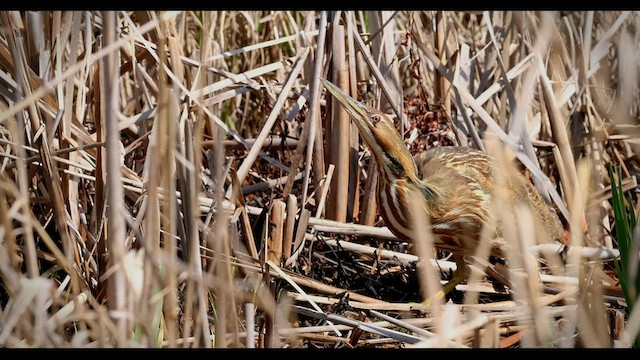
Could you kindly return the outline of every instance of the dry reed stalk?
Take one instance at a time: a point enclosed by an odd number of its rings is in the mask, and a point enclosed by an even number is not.
[[[576,313],[568,316],[569,324],[578,328],[581,334],[581,339],[587,347],[599,347],[608,346],[606,331],[604,304],[602,300],[602,285],[597,276],[598,272],[602,271],[602,263],[598,261],[590,263],[582,262],[574,256],[569,258],[569,264],[574,266],[576,270],[566,270],[572,272],[580,278],[576,299],[578,306]],[[577,194],[581,197],[574,200],[572,211],[572,225],[577,227],[585,211],[584,206],[591,183],[591,166],[585,161],[578,163],[577,174],[580,187]],[[580,246],[587,240],[577,234],[571,234],[571,243]],[[569,345],[574,340],[566,337],[563,345]],[[579,205],[581,208],[576,209]]]
[[[378,188],[378,173],[373,159],[371,159],[367,169],[367,178],[363,189],[370,189],[374,191],[364,191],[360,220],[360,224],[370,226],[374,225],[377,213],[377,204],[376,191]]]
[[[350,339],[341,337],[319,334],[308,333],[310,334],[302,334],[296,335],[301,339],[318,342],[329,343],[344,343],[347,348],[353,348],[352,344],[350,344]]]
[[[320,218],[323,213],[325,209],[326,202],[327,196],[331,187],[330,186],[335,168],[334,164],[330,164],[328,168],[326,176],[323,180],[321,186],[320,199],[317,205],[315,217]]]
[[[307,333],[322,332],[331,331],[331,327],[324,325],[318,326],[311,326],[292,328],[284,328],[279,330],[281,335],[288,334],[298,334]],[[403,319],[403,323],[418,327],[428,325],[432,323],[432,319],[428,318],[406,318],[408,319]],[[387,321],[372,321],[371,324],[378,327],[382,328],[386,328],[395,326],[395,324],[391,322]],[[353,328],[351,326],[343,325],[333,325],[339,330],[349,330]]]
[[[362,254],[373,255],[383,260],[396,260],[405,264],[418,261],[419,257],[415,255],[396,252],[384,249],[380,249],[351,242],[331,240],[325,240],[325,242],[328,246],[337,247],[357,252]],[[451,270],[451,264],[455,269],[455,263],[451,262],[447,262],[448,264],[444,266],[441,262],[435,263],[437,261],[432,259],[435,265],[446,270]]]
[[[239,74],[231,74],[226,78],[197,90],[193,94],[194,97],[203,97],[217,91],[238,83],[248,81],[250,86],[258,86],[257,82],[253,80],[255,78],[271,72],[280,70],[287,66],[287,61],[279,61]],[[208,98],[208,103],[213,102],[212,97]]]
[[[147,245],[153,255],[163,254],[168,259],[177,256],[178,223],[172,220],[176,218],[178,214],[176,195],[176,183],[172,180],[176,170],[176,165],[173,159],[176,148],[176,127],[172,126],[178,114],[178,103],[172,99],[172,91],[165,85],[168,80],[163,66],[160,66],[157,83],[158,113],[159,126],[153,127],[143,172],[143,178],[148,187],[148,206],[143,214]],[[179,336],[179,322],[178,315],[179,303],[177,291],[178,283],[177,278],[178,270],[174,261],[166,261],[164,274],[159,275],[158,282],[165,292],[162,309],[162,317],[167,340],[172,346],[177,346],[176,340]],[[167,54],[163,47],[159,54],[160,64],[167,63]],[[187,248],[186,243],[182,242],[181,247],[186,254]],[[168,196],[160,197],[160,190]],[[160,38],[163,45],[166,38],[164,36]],[[162,242],[162,249],[158,248]],[[152,249],[158,249],[155,253]],[[165,26],[163,21],[161,26]]]
[[[230,263],[231,249],[229,230],[231,225],[229,213],[223,211],[215,213],[215,221],[212,232],[207,234],[207,245],[215,251],[214,261],[208,266],[207,272],[212,274],[223,283],[223,288],[207,288],[207,296],[213,296],[212,306],[215,314],[215,348],[224,348],[238,345],[240,341],[237,335],[239,330],[237,322],[239,317],[236,285],[234,281],[234,270]],[[218,206],[222,205],[224,200],[224,186],[225,180],[228,176],[228,167],[225,167],[225,151],[221,141],[224,137],[223,128],[216,124],[210,123],[213,138],[216,142],[213,151],[214,175],[216,187],[214,197]],[[220,51],[216,42],[207,42],[200,53],[201,63],[206,65],[210,64],[217,68],[223,67],[224,62],[216,59],[209,62],[205,60],[214,52]],[[204,39],[215,38],[214,31],[224,28],[225,13],[219,14],[220,25],[217,24],[217,14],[212,13],[205,21],[207,31]],[[253,256],[257,255],[253,239],[250,234],[246,239]],[[204,136],[203,132],[206,126],[199,125],[196,140],[201,141]],[[231,188],[235,191],[239,191],[239,182],[234,174]],[[202,316],[203,328],[210,327],[206,312]],[[212,113],[219,113],[219,105],[211,104]],[[258,137],[255,144],[259,149],[264,138]],[[218,76],[211,76],[207,79],[203,78],[206,82],[218,80]],[[248,222],[245,209],[242,205],[243,221]],[[218,40],[220,48],[224,47],[222,35]],[[193,210],[197,212],[198,207],[194,201]],[[202,155],[202,150],[199,146],[196,153]],[[200,163],[200,156],[194,164]],[[246,225],[245,232],[251,232]],[[194,214],[194,218],[198,217]]]
[[[334,286],[328,285],[316,280],[288,271],[286,272],[290,280],[291,280],[301,287],[310,288],[325,294],[336,296],[343,294],[345,290]],[[372,303],[384,303],[384,301],[369,297],[352,291],[346,290],[352,300],[367,304]],[[237,266],[247,270],[248,271],[254,271],[260,273],[266,271],[257,265],[237,264]],[[280,276],[278,272],[274,271],[268,273],[271,276]]]
[[[307,161],[305,164],[305,183],[303,183],[303,189],[308,189],[308,174],[310,174],[312,162],[315,166],[313,168],[313,177],[314,189],[318,189],[325,173],[325,168],[327,168],[325,158],[325,152],[323,138],[324,129],[323,122],[318,120],[314,125],[310,125],[316,129],[316,130],[313,134],[315,138],[312,143],[307,146],[307,155],[311,155],[312,161]],[[323,75],[326,76],[328,69],[328,61],[323,71]],[[315,201],[319,203],[319,194],[316,190],[315,195]],[[304,194],[302,199],[308,200]],[[308,146],[312,144],[313,150]]]
[[[280,277],[288,282],[298,293],[304,297],[308,297],[305,291],[297,285],[297,283],[289,276],[285,273],[275,264],[269,260],[265,261]],[[306,300],[310,303],[315,310],[320,312],[322,311],[318,305],[311,299]],[[332,330],[339,336],[343,335],[340,331],[332,327]],[[329,326],[333,325],[330,321]]]
[[[370,310],[370,313],[377,318],[384,320],[388,322],[402,327],[406,329],[411,331],[416,334],[426,338],[432,338],[438,336],[431,332],[409,323],[405,321],[401,321],[379,312],[375,310]],[[447,345],[453,348],[467,348],[467,346],[462,345],[452,341],[448,341]]]
[[[108,285],[109,295],[108,305],[111,311],[120,314],[116,319],[116,325],[120,333],[127,334],[131,332],[131,321],[122,315],[127,313],[125,307],[126,297],[126,291],[125,269],[120,265],[126,250],[124,242],[125,236],[125,228],[122,181],[119,175],[120,162],[119,133],[115,114],[117,113],[117,90],[116,75],[117,54],[110,52],[105,57],[104,65],[103,92],[106,105],[104,111],[105,127],[106,167],[110,170],[106,174],[106,184],[109,189],[106,195],[107,218],[108,217],[106,237],[107,248],[109,255],[109,267],[115,269]],[[116,42],[116,13],[107,11],[102,13],[105,30],[105,45],[107,49]],[[121,347],[128,346],[124,343],[118,343]]]
[[[435,51],[441,63],[446,64],[448,56],[447,54],[446,41],[445,37],[446,33],[445,29],[446,23],[445,15],[443,11],[436,11],[435,18],[435,31],[434,35],[436,44]],[[451,105],[451,93],[449,89],[451,85],[448,83],[446,78],[440,73],[435,73],[435,87],[434,91],[437,99],[442,102],[443,109],[449,118],[452,118]]]
[[[476,310],[489,312],[504,319],[510,321],[515,321],[518,317],[519,312],[524,312],[527,305],[517,304],[513,301],[492,302],[494,303],[464,305],[458,304],[445,304],[440,311],[443,311],[445,307],[455,308],[457,312],[476,311]],[[364,302],[350,299],[348,305],[356,309],[401,312],[412,312],[428,314],[432,314],[435,310],[437,306],[429,305],[423,305],[415,303],[408,303],[372,302]],[[336,304],[342,301],[338,298],[331,298],[314,295],[309,295],[303,296],[299,294],[289,293],[289,296],[299,301],[306,301],[309,297],[318,304]],[[558,315],[567,310],[563,309],[552,311],[552,307],[546,307],[545,310],[551,315]],[[305,283],[303,280],[295,280],[301,285]],[[533,321],[529,320],[522,326],[527,326]],[[429,319],[435,324],[436,318],[430,317]],[[335,295],[342,295],[342,293],[336,293]]]
[[[300,313],[315,318],[334,322],[340,324],[347,324],[372,333],[393,338],[399,341],[415,344],[421,340],[420,338],[394,330],[373,326],[364,322],[347,318],[342,316],[314,311],[309,309],[298,306],[294,306],[295,310]]]
[[[363,55],[364,58],[377,81],[379,86],[382,90],[390,104],[395,114],[400,120],[401,123],[406,123],[406,116],[404,115],[402,102],[400,101],[400,97],[396,96],[397,91],[389,85],[384,76],[376,64],[374,59],[359,33],[356,32],[354,28],[349,30],[352,31],[355,42],[359,50]]]
[[[360,206],[360,172],[358,166],[359,135],[356,126],[349,121],[351,127],[350,131],[349,168],[349,179],[347,213],[347,221],[351,222],[358,217]],[[353,11],[349,11],[345,13],[347,28],[347,45],[348,67],[350,95],[356,99],[358,98],[356,60],[356,52],[352,29],[355,28],[355,15]]]
[[[400,79],[399,64],[396,57],[401,49],[401,45],[396,43],[398,29],[397,28],[397,19],[398,11],[393,12],[389,11],[380,11],[379,16],[374,16],[370,17],[370,23],[373,33],[367,42],[380,38],[381,44],[379,49],[376,48],[375,41],[372,42],[372,54],[378,58],[378,67],[384,71],[383,75],[387,78],[388,82],[392,87],[392,91],[395,97],[394,102],[402,104],[404,99],[402,83]],[[404,134],[409,125],[406,115],[399,118],[399,131]]]
[[[327,217],[336,221],[343,222],[347,220],[347,205],[349,201],[349,185],[351,122],[348,114],[338,102],[332,100],[330,125],[326,130],[329,149],[330,164],[335,165],[335,172],[331,184],[327,206]],[[348,69],[346,63],[345,41],[344,26],[333,23],[332,28],[332,81],[345,92],[349,94],[349,84]]]
[[[283,201],[276,199],[273,203],[270,210],[271,213],[269,217],[270,221],[273,225],[273,229],[272,234],[268,241],[268,248],[267,259],[272,262],[279,264],[283,254],[283,244],[284,222],[286,204]]]
[[[64,96],[63,109],[67,109],[63,113],[62,121],[60,125],[61,133],[61,147],[68,147],[69,145],[65,138],[71,138],[71,123],[73,112],[73,104],[72,104],[74,89],[74,82],[66,81],[64,89]],[[78,206],[78,180],[62,175],[62,190],[67,200],[70,219],[76,228],[80,228],[80,222]],[[80,31],[80,27],[83,14],[78,12],[69,13],[73,21],[69,21],[71,36],[69,43],[70,53],[71,55],[67,61],[67,66],[73,66],[78,61],[75,56],[78,52]],[[75,162],[78,158],[78,154],[74,153],[69,153],[68,159]],[[56,66],[62,62],[62,57],[58,57]],[[63,47],[57,41],[57,48],[62,50]]]
[[[511,81],[513,80],[529,69],[534,58],[532,54],[530,54],[525,57],[517,64],[507,71],[506,74],[507,81]],[[484,104],[493,96],[497,93],[504,87],[504,83],[500,82],[496,82],[491,85],[478,96],[476,97],[476,101],[480,104]]]
[[[18,246],[16,236],[13,235],[14,227],[9,215],[9,203],[12,191],[6,188],[6,184],[12,184],[4,179],[0,184],[5,185],[0,188],[0,216],[2,226],[6,233],[4,241],[4,245],[0,250],[0,263],[3,264],[0,269],[3,275],[3,283],[9,295],[15,294],[18,283],[17,273],[19,272],[21,259],[18,255]],[[19,196],[19,189],[14,189],[15,192],[14,197]]]
[[[293,182],[303,157],[302,153],[306,145],[306,159],[304,171],[304,175],[301,204],[303,209],[306,202],[311,165],[310,159],[311,159],[315,149],[314,144],[321,148],[321,143],[317,144],[316,137],[317,129],[322,130],[319,119],[320,115],[319,111],[320,87],[319,79],[323,67],[327,21],[327,16],[326,12],[321,12],[318,28],[319,33],[316,48],[314,69],[310,85],[311,93],[310,109],[302,131],[300,139],[292,160],[292,167],[290,176],[283,191],[286,198],[291,193],[293,186]],[[323,160],[315,164],[316,175],[324,172]],[[316,176],[318,181],[321,178]],[[322,135],[321,131],[318,135]]]
[[[254,326],[255,328],[254,305],[251,303],[246,303],[244,308],[246,325],[247,332],[246,333],[246,348],[255,348],[255,333]]]
[[[457,115],[454,119],[457,129],[456,133],[458,142],[461,146],[468,146],[468,140],[465,134],[470,134],[474,146],[478,149],[484,151],[484,145],[483,145],[477,130],[471,119],[471,114],[469,109],[465,106],[463,104],[459,94],[455,88],[454,91],[454,101],[457,108],[458,108]],[[468,45],[461,43],[460,55],[455,64],[455,71],[453,77],[453,81],[461,84],[461,86],[471,88],[471,84],[468,78],[471,73],[471,65],[472,61],[469,58],[470,49]],[[459,121],[461,117],[463,121]]]
[[[441,306],[443,302],[442,296],[440,296],[442,289],[439,279],[434,270],[430,267],[422,267],[419,273],[420,284],[420,288],[423,298],[433,306],[433,315],[436,321],[435,333],[441,347],[445,345],[444,333],[445,333],[443,312],[441,310]],[[433,235],[429,228],[430,226],[429,218],[417,214],[424,214],[423,208],[426,206],[423,202],[423,196],[409,195],[410,200],[412,223],[413,224],[414,242],[418,256],[423,259],[430,259],[435,251],[433,237]]]
[[[292,247],[294,236],[294,230],[296,221],[296,215],[298,211],[297,203],[297,199],[294,195],[290,194],[287,199],[286,208],[286,222],[283,237],[283,256],[286,261],[291,255]]]
[[[23,218],[27,218],[30,213],[28,179],[26,169],[26,165],[23,160],[27,156],[22,143],[25,139],[22,134],[26,134],[25,121],[23,112],[17,112],[15,122],[10,120],[7,125],[9,132],[12,136],[15,142],[14,151],[18,156],[16,160],[17,168],[18,187],[20,191],[21,203],[21,210]],[[36,248],[32,224],[28,221],[23,221],[22,225],[25,236],[26,247],[25,262],[28,278],[35,278],[39,275],[39,271],[35,252]],[[13,52],[12,57],[13,63],[17,79],[16,97],[18,101],[29,94],[27,89],[27,81],[29,80],[24,78],[24,71],[17,67],[21,64],[17,51]],[[21,20],[14,11],[13,13],[3,13],[3,22],[13,29],[11,36],[7,36],[11,46],[16,47],[16,39],[19,35],[20,26],[14,25],[14,21]]]
[[[297,257],[298,257],[303,248],[302,246],[305,239],[306,232],[309,222],[311,216],[311,212],[307,209],[303,208],[299,216],[298,221],[293,248],[294,253],[285,261],[285,266],[289,266],[297,261]]]
[[[249,255],[254,259],[257,260],[259,259],[259,255],[256,246],[251,225],[246,208],[245,206],[242,206],[236,209],[236,213],[240,212],[242,230],[245,236],[245,245]],[[231,222],[234,223],[233,219]]]
[[[180,212],[185,216],[183,222],[179,224],[178,234],[180,234],[184,259],[186,260],[194,273],[199,274],[203,272],[203,264],[200,253],[201,237],[196,220],[198,208],[196,195],[198,182],[197,177],[193,170],[193,164],[199,163],[195,157],[194,152],[199,152],[195,143],[198,139],[193,136],[192,122],[186,120],[187,113],[183,110],[178,117],[177,122],[173,119],[169,121],[168,127],[177,130],[177,135],[182,141],[176,142],[176,155],[180,155],[185,161],[176,161],[176,185],[181,194]],[[189,307],[193,307],[193,317],[189,320],[193,322],[193,330],[199,346],[210,348],[211,344],[206,339],[210,333],[210,328],[208,324],[207,309],[209,305],[207,291],[201,283],[187,281],[187,298],[194,297],[193,301],[188,302]],[[167,21],[161,23],[162,33],[159,38],[166,41],[168,60],[175,82],[184,83],[185,69],[179,61],[180,56],[182,52],[178,45],[174,36],[175,32],[175,23]],[[223,227],[224,219],[216,224]],[[225,243],[226,238],[222,238],[220,244]],[[220,323],[225,324],[225,319],[220,319]],[[202,50],[206,53],[206,47]],[[161,87],[166,85],[161,83]]]
[[[367,88],[377,82],[387,99],[394,90],[412,97],[419,85],[431,100],[439,78],[454,85],[442,95],[451,97],[457,143],[471,142],[482,150],[482,139],[495,132],[550,195],[574,230],[586,225],[588,238],[574,231],[566,268],[558,258],[560,246],[526,246],[532,240],[522,213],[509,239],[540,261],[522,259],[520,268],[489,264],[481,247],[474,257],[470,281],[457,287],[464,295],[464,304],[441,308],[436,319],[433,307],[409,303],[391,303],[368,296],[387,276],[411,276],[402,265],[417,261],[416,255],[343,242],[342,237],[373,238],[392,248],[405,248],[386,228],[351,224],[351,218],[372,226],[376,219],[374,191],[364,191],[361,205],[356,202],[359,186],[375,190],[375,171],[359,168],[357,132],[350,137],[347,223],[320,219],[328,190],[321,127],[316,120],[324,104],[316,80],[330,68],[324,52],[327,13],[278,11],[172,12],[50,12],[0,13],[4,33],[0,34],[0,226],[1,323],[0,346],[9,347],[211,346],[248,346],[300,347],[306,344],[289,335],[297,331],[322,346],[332,346],[339,340],[357,347],[422,346],[541,346],[570,347],[590,345],[627,347],[638,332],[637,314],[627,314],[610,260],[619,256],[606,169],[611,165],[622,166],[625,193],[635,188],[637,142],[634,67],[635,12],[536,13],[532,12],[380,12],[334,12],[331,26],[346,26],[350,94],[371,102]],[[280,184],[287,183],[283,246],[292,251],[282,271],[308,295],[288,295],[277,305],[269,279],[284,279],[276,270],[260,268],[252,230],[269,199],[282,199]],[[298,313],[306,321],[336,320],[335,329],[352,332],[342,340],[323,333],[331,327],[301,327],[292,333],[285,304],[313,299],[322,312]],[[233,171],[257,144],[246,173],[261,182],[241,187]],[[270,106],[281,98],[284,104],[269,115],[283,118],[268,129],[258,122],[261,103]],[[108,228],[119,218],[125,254],[115,259],[108,250],[114,235]],[[112,179],[121,179],[121,213],[110,214]],[[387,316],[412,336],[384,332],[375,318]],[[305,59],[303,82],[288,72],[305,51],[319,55]],[[333,316],[345,292],[352,299],[346,305],[369,312]],[[570,158],[589,158],[593,165],[576,167],[579,187],[572,185]],[[120,313],[107,310],[115,299],[106,288],[125,291]],[[345,272],[338,287],[327,271],[337,265]],[[557,127],[564,128],[571,150],[560,148]],[[492,290],[485,274],[506,285],[509,292]],[[371,278],[373,289],[360,287],[358,271]],[[123,143],[124,152],[107,150],[109,138]],[[434,258],[431,263],[450,271],[456,264]],[[271,334],[254,333],[267,318]],[[110,16],[117,18],[118,34],[104,22]],[[292,191],[295,180],[304,179],[302,194]],[[422,83],[411,77],[412,64],[421,71]],[[310,109],[302,126],[300,111],[306,103]],[[289,92],[271,84],[294,82]],[[297,170],[308,145],[304,174]],[[354,266],[342,259],[362,254]],[[127,271],[121,282],[114,279],[124,266]],[[423,24],[436,24],[434,37]],[[434,340],[426,333],[444,328]],[[412,41],[403,46],[399,42],[407,33]],[[115,123],[115,139],[105,130]],[[580,212],[588,214],[582,223],[575,215]],[[116,168],[109,159],[125,159]],[[638,209],[635,192],[628,192],[634,204]],[[313,192],[307,191],[312,170]],[[413,313],[427,318],[403,318]],[[262,235],[273,238],[272,228]],[[301,149],[296,155],[287,145]]]
[[[32,104],[37,100],[48,95],[48,92],[54,89],[57,85],[66,80],[77,72],[84,64],[76,63],[76,65],[68,68],[58,76],[43,84],[35,84],[39,85],[37,89],[27,97],[15,104],[13,108],[9,112],[0,114],[0,123],[9,116],[23,110]],[[156,20],[145,24],[136,30],[136,32],[128,35],[103,48],[92,55],[90,63],[92,64],[100,60],[107,55],[123,46],[125,42],[130,41],[134,35],[145,34],[159,24]],[[168,12],[162,15],[161,19],[164,20],[175,17],[176,13]],[[52,99],[47,97],[47,100]]]
[[[539,68],[539,75],[544,97],[545,104],[546,104],[555,143],[557,144],[561,160],[558,167],[562,167],[566,176],[563,180],[565,195],[566,193],[567,203],[573,203],[573,199],[577,196],[572,192],[578,188],[576,169],[574,158],[562,116],[556,103],[554,94],[549,80],[544,70],[542,57],[538,56],[537,61]],[[581,217],[581,223],[585,225],[584,213]],[[576,229],[581,229],[585,227],[581,226]]]

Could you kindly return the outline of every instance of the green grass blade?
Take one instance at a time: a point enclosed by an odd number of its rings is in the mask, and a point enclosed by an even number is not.
[[[632,312],[632,308],[637,298],[637,292],[640,287],[640,265],[638,259],[638,253],[639,247],[635,238],[639,236],[637,233],[637,217],[631,196],[625,197],[622,188],[622,175],[619,167],[614,171],[613,167],[609,167],[609,174],[611,182],[612,192],[612,205],[614,213],[616,239],[620,253],[620,259],[614,260],[614,265],[628,308],[628,314]],[[640,347],[640,335],[638,335],[634,342],[634,347]]]

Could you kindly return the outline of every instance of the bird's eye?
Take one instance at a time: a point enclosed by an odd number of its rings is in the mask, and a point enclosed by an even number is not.
[[[372,115],[371,120],[374,125],[380,122],[381,118],[379,115]]]

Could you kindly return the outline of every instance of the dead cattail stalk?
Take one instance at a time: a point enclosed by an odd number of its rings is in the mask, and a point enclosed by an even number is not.
[[[19,155],[16,161],[17,165],[18,186],[20,190],[20,194],[23,199],[21,208],[21,212],[25,215],[30,214],[31,210],[29,206],[29,182],[26,165],[23,159],[26,159],[26,152],[23,146],[25,138],[23,134],[27,133],[25,126],[25,115],[23,111],[16,111],[16,122],[9,121],[8,128],[15,142],[14,152]],[[36,254],[35,240],[33,234],[33,227],[29,221],[23,223],[27,251],[25,260],[28,277],[33,278],[39,276],[39,272]],[[28,80],[25,76],[24,65],[19,56],[19,51],[12,52],[14,69],[17,79],[16,95],[18,100],[29,95],[28,85]],[[4,24],[9,25],[12,30],[11,36],[7,37],[14,49],[20,46],[19,41],[21,26],[13,22],[21,20],[17,12],[6,12],[2,15]]]
[[[298,256],[302,250],[302,245],[305,238],[306,232],[311,214],[311,213],[308,209],[302,208],[298,221],[293,248],[294,253],[286,259],[285,266],[289,266],[297,261]]]
[[[273,225],[273,229],[272,234],[269,240],[267,259],[275,263],[279,263],[283,253],[283,244],[284,222],[284,218],[286,205],[283,201],[276,199],[273,203],[271,208],[270,221]]]
[[[358,166],[359,134],[355,125],[349,120],[351,127],[350,133],[349,168],[349,179],[347,213],[347,217],[346,221],[352,222],[354,218],[358,218],[360,206],[360,198],[359,194],[360,184],[360,172]],[[356,49],[351,29],[355,27],[355,16],[353,11],[344,12],[347,20],[347,43],[348,63],[349,83],[350,95],[354,98],[358,98],[356,60]]]
[[[365,191],[363,195],[362,209],[361,211],[360,224],[372,226],[374,225],[377,213],[377,206],[376,191]],[[369,189],[374,190],[378,188],[378,173],[373,159],[370,159],[370,162],[366,172],[368,176],[366,180],[364,189]]]
[[[295,196],[290,193],[286,204],[286,221],[285,228],[283,236],[283,255],[285,260],[291,256],[291,248],[293,243],[295,223],[296,216],[298,208],[297,207],[297,200]]]
[[[327,217],[340,222],[346,221],[347,215],[347,205],[349,201],[349,168],[351,128],[351,124],[349,116],[340,103],[332,100],[331,105],[330,133],[329,144],[331,151],[328,152],[330,156],[330,161],[335,167],[335,173],[332,179],[330,195],[327,204]],[[348,70],[346,64],[346,58],[344,28],[341,24],[332,27],[332,78],[333,82],[347,93],[349,93],[349,83]]]
[[[446,23],[445,15],[443,11],[436,11],[435,18],[435,34],[436,54],[437,54],[441,63],[446,64],[448,59],[446,45],[445,31]],[[451,98],[449,88],[451,87],[446,78],[439,72],[435,74],[436,78],[434,83],[435,87],[436,98],[442,101],[444,110],[449,118],[452,118],[451,107]]]
[[[123,334],[130,334],[131,322],[122,315],[126,314],[126,282],[124,273],[125,269],[119,266],[126,251],[124,242],[125,238],[125,228],[122,181],[120,175],[120,138],[115,115],[118,111],[117,75],[116,71],[117,61],[117,53],[113,51],[106,55],[104,63],[103,91],[105,102],[105,122],[106,166],[108,170],[106,175],[107,195],[107,249],[109,253],[109,262],[110,268],[116,267],[108,285],[109,293],[108,303],[111,310],[120,313],[121,317],[116,319],[117,328]],[[115,42],[116,30],[116,13],[112,11],[104,11],[102,15],[104,26],[105,47],[109,48]],[[121,342],[118,346],[127,346]]]
[[[331,187],[330,186],[335,168],[334,164],[330,164],[325,179],[324,177],[321,189],[320,201],[317,205],[315,217],[320,218],[325,209],[326,202],[327,196]]]

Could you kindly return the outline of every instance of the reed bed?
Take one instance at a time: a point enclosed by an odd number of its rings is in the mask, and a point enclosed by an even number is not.
[[[0,16],[0,347],[414,348],[634,347],[640,326],[638,299],[638,239],[633,227],[638,213],[639,76],[640,16],[637,12],[405,11],[262,11],[2,11]],[[446,251],[434,249],[426,222],[413,244],[399,240],[385,227],[376,207],[376,173],[371,159],[347,113],[324,92],[319,79],[324,77],[368,105],[376,107],[393,117],[413,154],[435,146],[473,146],[494,155],[496,181],[503,181],[513,169],[524,172],[562,219],[567,235],[567,245],[541,245],[526,207],[511,214],[501,209],[499,195],[492,210],[505,225],[504,234],[512,252],[506,261],[490,258],[487,246],[480,246],[471,258],[472,276],[448,297],[425,305],[420,302],[436,292],[456,267]]]

